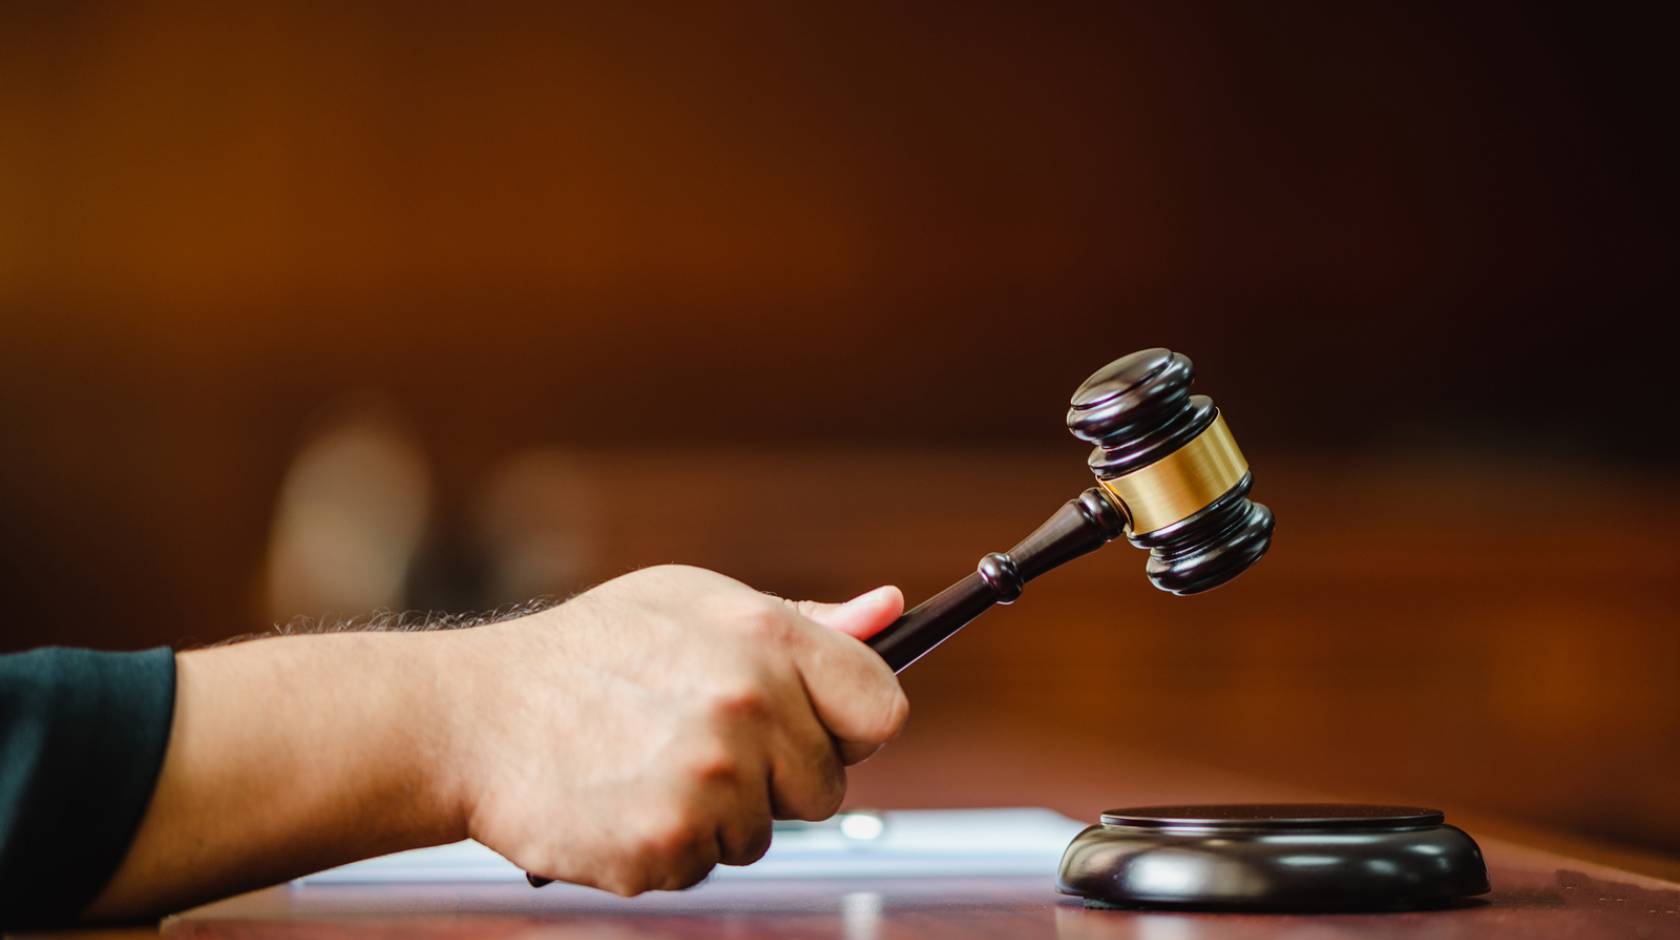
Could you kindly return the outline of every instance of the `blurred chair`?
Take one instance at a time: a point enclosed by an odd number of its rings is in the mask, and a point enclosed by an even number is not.
[[[471,511],[471,543],[484,562],[484,601],[489,607],[517,603],[539,596],[563,597],[613,573],[600,571],[600,532],[604,523],[603,496],[584,463],[558,450],[535,450],[515,455],[493,469],[477,491]]]
[[[293,459],[280,489],[267,550],[262,609],[272,622],[287,622],[301,615],[330,619],[405,606],[411,572],[432,518],[433,484],[424,454],[390,408],[375,401],[356,399],[343,404],[326,418]]]

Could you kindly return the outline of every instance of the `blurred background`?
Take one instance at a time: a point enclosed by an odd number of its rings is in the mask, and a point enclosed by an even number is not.
[[[991,5],[198,5],[19,3],[0,11],[0,583],[6,607],[0,646],[201,644],[292,619],[391,609],[471,610],[571,592],[638,566],[675,560],[711,566],[779,594],[839,599],[885,581],[923,598],[1009,545],[1090,481],[1062,415],[1073,387],[1114,356],[1157,344],[1188,352],[1245,449],[1280,526],[1271,556],[1213,595],[1178,600],[1148,587],[1141,554],[1121,544],[1045,577],[905,674],[916,715],[905,741],[855,777],[855,799],[880,804],[1024,801],[1090,811],[1067,793],[1191,797],[1152,766],[1193,766],[1251,788],[1422,803],[1618,845],[1680,856],[1680,513],[1672,399],[1675,137],[1665,31],[1600,6],[1259,4]],[[916,750],[952,757],[935,777],[892,761]]]

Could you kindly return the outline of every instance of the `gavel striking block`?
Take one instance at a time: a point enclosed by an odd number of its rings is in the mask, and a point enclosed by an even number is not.
[[[1220,412],[1207,396],[1189,394],[1194,368],[1188,356],[1155,347],[1122,357],[1092,375],[1074,392],[1066,419],[1071,434],[1094,445],[1088,463],[1099,484],[1064,504],[1046,522],[1007,552],[993,552],[983,557],[974,573],[907,612],[868,642],[898,673],[995,604],[1009,604],[1021,596],[1027,581],[1125,534],[1134,546],[1148,550],[1147,576],[1159,588],[1180,596],[1204,592],[1229,581],[1259,560],[1269,547],[1275,522],[1269,508],[1248,499],[1253,477]]]

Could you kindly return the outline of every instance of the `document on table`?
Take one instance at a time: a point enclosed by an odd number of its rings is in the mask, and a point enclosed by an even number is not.
[[[744,867],[718,866],[711,880],[1049,875],[1055,871],[1065,846],[1085,825],[1042,807],[865,812],[848,812],[822,823],[777,823],[770,851],[757,863]],[[303,885],[398,883],[522,882],[525,874],[512,864],[476,842],[465,842],[392,854],[331,869],[296,880]]]

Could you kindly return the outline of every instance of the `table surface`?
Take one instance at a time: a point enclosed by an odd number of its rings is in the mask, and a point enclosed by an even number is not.
[[[1145,940],[1198,940],[1202,938],[1333,937],[1680,937],[1680,885],[1497,841],[1483,840],[1494,890],[1484,898],[1446,910],[1358,914],[1250,914],[1093,910],[1054,893],[1049,877],[776,882],[739,880],[709,884],[690,891],[624,900],[587,889],[559,886],[535,890],[519,885],[281,887],[236,898],[164,922],[161,932],[178,938],[358,937],[608,938],[612,940],[691,937],[922,938],[1141,938]],[[95,931],[101,937],[143,936],[151,931]]]
[[[1617,856],[1572,849],[1539,848],[1507,840],[1496,824],[1448,809],[1448,819],[1468,828],[1485,850],[1493,892],[1452,909],[1397,913],[1313,915],[1091,910],[1054,892],[1051,871],[1040,877],[938,879],[782,881],[726,880],[684,892],[625,899],[562,884],[534,890],[522,884],[276,887],[212,904],[145,928],[88,931],[88,937],[266,938],[491,937],[521,938],[832,937],[854,940],[901,937],[1132,938],[1147,940],[1272,937],[1680,937],[1680,883],[1601,864]],[[1012,735],[1002,760],[997,739],[983,741],[957,724],[919,728],[852,774],[853,805],[1047,805],[1078,818],[1091,818],[1106,804],[1314,799],[1336,796],[1285,784],[1255,780],[1117,747],[1080,747]]]

